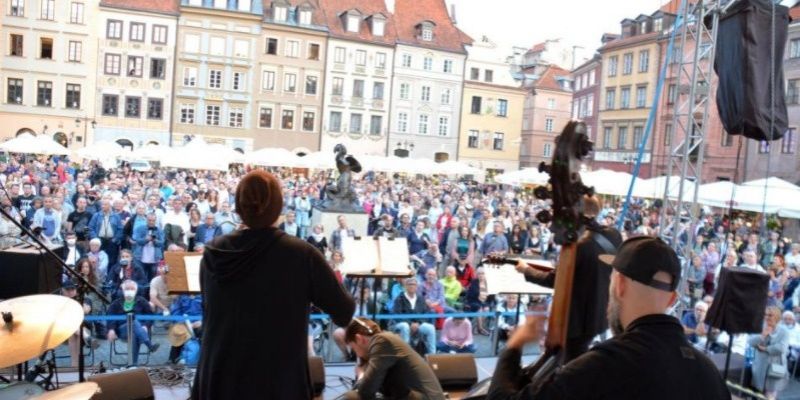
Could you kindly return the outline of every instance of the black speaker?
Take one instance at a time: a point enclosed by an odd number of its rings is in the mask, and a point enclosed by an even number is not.
[[[718,287],[712,304],[706,316],[706,322],[713,327],[731,334],[750,333],[756,333],[761,332],[767,301],[769,276],[762,272],[740,267],[734,268],[722,268],[720,272]]]
[[[468,388],[476,383],[478,377],[477,370],[473,354],[465,353],[463,354],[428,354],[426,357],[428,363],[438,380],[444,390]]]
[[[323,361],[322,357],[314,356],[309,357],[309,368],[313,390],[315,396],[321,396],[322,393],[325,387],[325,370]]]
[[[146,370],[141,368],[136,368],[118,372],[103,374],[93,375],[87,378],[87,380],[98,384],[100,391],[91,398],[91,400],[154,400],[155,398],[152,384]]]

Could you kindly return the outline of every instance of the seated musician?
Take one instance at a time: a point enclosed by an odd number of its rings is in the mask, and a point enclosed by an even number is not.
[[[374,399],[380,392],[386,399],[420,399],[441,400],[445,399],[443,390],[430,367],[421,356],[402,339],[390,332],[382,332],[380,328],[374,321],[365,318],[357,317],[346,328],[345,341],[361,360],[356,369],[357,381],[352,392],[347,392],[342,398],[347,399]]]
[[[412,336],[419,336],[420,340],[424,341],[427,353],[431,354],[435,353],[435,346],[436,334],[434,326],[426,320],[414,319],[402,319],[394,325],[394,329],[406,343],[411,343]],[[417,289],[418,284],[416,278],[406,278],[404,282],[404,292],[395,299],[394,305],[392,310],[394,314],[428,314],[432,312],[421,296],[418,296]]]
[[[149,315],[153,313],[152,307],[146,299],[137,295],[138,287],[137,283],[132,280],[124,280],[121,285],[123,296],[113,301],[108,307],[107,312],[110,315],[125,315],[129,313],[136,315]],[[125,340],[133,340],[133,352],[132,357],[133,365],[138,364],[139,348],[142,343],[149,349],[151,353],[157,351],[159,344],[151,342],[146,326],[134,318],[133,327],[134,338],[128,338],[128,328],[127,321],[117,321],[113,320],[108,322],[107,340],[114,341],[118,338]]]

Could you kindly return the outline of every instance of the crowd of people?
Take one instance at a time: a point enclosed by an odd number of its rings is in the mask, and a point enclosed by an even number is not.
[[[283,203],[280,230],[308,241],[326,257],[337,276],[358,300],[371,292],[356,290],[355,281],[338,270],[343,260],[342,237],[367,235],[405,238],[416,277],[389,282],[382,287],[377,311],[398,314],[443,314],[441,318],[426,320],[400,320],[389,322],[390,328],[424,352],[474,352],[473,335],[488,335],[492,327],[487,318],[447,318],[447,313],[457,311],[515,311],[517,296],[490,296],[481,264],[486,255],[499,252],[556,259],[560,251],[548,224],[537,221],[535,215],[549,205],[535,198],[531,191],[469,181],[423,176],[410,177],[367,172],[353,180],[354,189],[369,220],[367,232],[357,232],[342,215],[329,233],[323,225],[312,225],[312,217],[331,179],[330,172],[302,173],[288,169],[272,171],[282,179]],[[90,297],[87,302],[90,314],[159,313],[166,315],[200,315],[200,296],[170,296],[166,290],[167,270],[163,253],[170,251],[202,252],[207,243],[238,228],[240,220],[233,208],[235,189],[246,170],[243,166],[224,172],[174,170],[155,168],[147,172],[134,171],[125,164],[109,169],[92,162],[77,163],[60,157],[39,158],[16,155],[0,163],[0,181],[5,189],[0,196],[0,204],[15,218],[49,244],[58,246],[66,264],[75,267],[115,301],[109,307]],[[769,304],[793,322],[800,309],[800,244],[782,234],[781,229],[763,230],[758,219],[744,215],[728,216],[725,211],[707,212],[694,224],[669,215],[662,222],[658,203],[637,199],[621,225],[622,238],[656,234],[661,226],[681,224],[677,238],[693,249],[684,296],[693,304],[683,318],[685,330],[693,342],[705,345],[712,330],[704,326],[702,307],[713,297],[721,268],[737,266],[763,271],[770,275]],[[12,222],[0,217],[0,248],[22,244],[27,240]],[[607,198],[597,218],[599,225],[616,226],[622,209],[621,201]],[[89,325],[93,337],[107,339],[125,338],[124,326],[97,323]],[[503,337],[508,337],[524,316],[504,317],[494,322]],[[154,350],[146,334],[150,326],[137,323],[134,340]],[[786,350],[800,348],[800,329],[792,322]],[[524,311],[538,306],[547,299],[522,297]],[[367,301],[355,315],[372,315]],[[343,330],[333,334],[344,353]],[[199,321],[192,326],[195,335],[203,334]],[[181,356],[179,351],[172,351],[169,358],[176,362]]]

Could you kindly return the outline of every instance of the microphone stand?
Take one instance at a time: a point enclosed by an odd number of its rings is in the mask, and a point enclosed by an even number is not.
[[[109,304],[110,300],[99,290],[88,282],[80,273],[66,264],[63,259],[53,252],[48,246],[43,243],[41,239],[13,217],[4,207],[0,207],[0,214],[15,225],[34,242],[41,252],[45,253],[55,260],[66,274],[76,281],[77,287],[77,299],[82,309],[84,304],[85,296],[88,292],[95,293],[104,304]],[[78,332],[79,340],[79,358],[78,362],[79,382],[85,382],[84,374],[85,370],[84,353],[83,325],[81,324]],[[0,189],[8,195],[4,186],[0,182]]]

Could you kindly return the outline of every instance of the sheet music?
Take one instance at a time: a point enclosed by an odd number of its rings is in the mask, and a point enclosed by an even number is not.
[[[190,292],[201,292],[200,277],[200,264],[202,259],[202,255],[197,255],[195,256],[184,256],[184,264],[186,273],[187,287]]]
[[[383,237],[378,238],[378,246],[381,264],[381,273],[388,274],[408,275],[410,272],[409,265],[410,259],[407,242],[406,238],[397,238],[393,240]]]
[[[354,238],[350,237],[342,237],[342,251],[344,259],[340,267],[341,272],[345,274],[362,273],[370,273],[378,266],[380,258],[379,259],[378,247],[375,242],[371,237]]]
[[[502,293],[539,294],[553,294],[553,289],[534,284],[526,281],[523,274],[516,271],[515,266],[506,264],[500,265],[492,265],[484,264],[484,269],[487,286],[487,291],[490,295]]]

